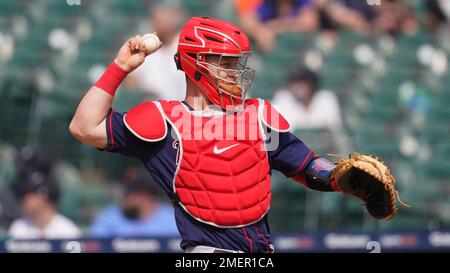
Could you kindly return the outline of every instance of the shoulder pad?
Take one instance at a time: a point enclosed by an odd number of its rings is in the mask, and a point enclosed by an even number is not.
[[[126,126],[135,136],[142,140],[150,142],[154,142],[159,141],[165,138],[167,134],[167,124],[160,109],[158,107],[154,102],[145,102],[133,108],[124,115],[123,119]]]
[[[290,124],[277,109],[268,101],[264,100],[260,100],[260,106],[259,104],[260,109],[261,119],[264,125],[278,132],[288,132],[290,128]]]

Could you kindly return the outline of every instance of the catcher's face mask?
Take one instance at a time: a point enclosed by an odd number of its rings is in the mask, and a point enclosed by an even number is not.
[[[228,54],[208,54],[206,57],[206,61],[198,61],[198,65],[209,72],[210,77],[208,77],[212,84],[215,85],[219,96],[222,108],[225,109],[227,104],[226,102],[230,102],[233,107],[232,110],[239,111],[243,103],[247,93],[253,81],[255,75],[255,71],[247,66],[247,62],[249,55],[243,54],[236,55]]]

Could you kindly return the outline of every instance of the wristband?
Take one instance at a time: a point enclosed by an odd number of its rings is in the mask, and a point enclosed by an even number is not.
[[[114,96],[116,92],[118,87],[126,76],[128,75],[128,72],[119,67],[115,62],[112,62],[103,74],[95,84],[95,86],[101,89],[111,95]]]

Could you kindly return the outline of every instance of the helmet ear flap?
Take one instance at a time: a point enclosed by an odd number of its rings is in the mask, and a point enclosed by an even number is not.
[[[176,64],[177,69],[183,71],[183,69],[181,65],[180,56],[179,52],[178,52],[174,54],[174,60]]]

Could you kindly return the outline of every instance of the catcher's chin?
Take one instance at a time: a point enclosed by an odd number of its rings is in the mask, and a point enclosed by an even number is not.
[[[232,95],[240,97],[242,94],[242,87],[239,85],[231,84],[223,82],[220,82],[218,87]]]

